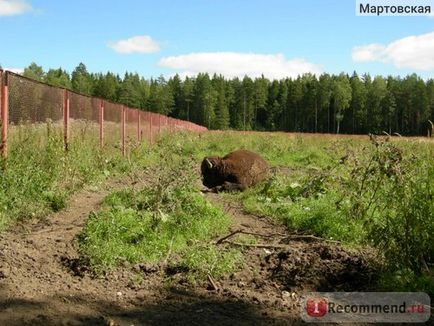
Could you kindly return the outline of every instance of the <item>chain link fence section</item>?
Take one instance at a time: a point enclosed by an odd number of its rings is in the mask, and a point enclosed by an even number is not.
[[[138,137],[139,123],[139,110],[127,108],[125,108],[125,150],[128,152],[138,145],[139,141]]]
[[[74,143],[80,142],[81,143],[87,142],[98,143],[99,141],[99,119],[100,109],[98,103],[99,103],[98,99],[86,96],[73,92],[68,92],[69,102],[69,123],[70,137],[69,142]]]
[[[161,132],[168,130],[173,131],[183,129],[202,132],[208,129],[193,123],[172,118],[159,114],[127,107],[123,105],[84,95],[59,87],[52,86],[11,72],[0,70],[1,91],[0,96],[0,124],[2,131],[0,150],[3,156],[7,155],[8,134],[10,140],[14,138],[14,132],[24,138],[30,129],[37,129],[41,143],[46,142],[47,134],[54,130],[59,136],[63,136],[66,150],[69,143],[79,144],[85,141],[90,141],[101,146],[108,146],[120,149],[125,154],[133,149],[141,142],[146,141],[153,143]]]
[[[151,140],[149,141],[153,142],[156,138],[157,135],[161,132],[160,119],[160,115],[156,113],[152,113],[151,111],[150,115],[151,113]]]
[[[48,139],[61,141],[63,130],[63,108],[64,92],[62,89],[29,79],[17,74],[9,72],[5,72],[3,78],[3,83],[7,84],[7,117],[8,125],[6,131],[3,136],[6,148],[13,150],[25,142],[32,143],[32,146],[43,148],[47,143]],[[7,154],[7,149],[3,151],[3,155]]]
[[[6,77],[8,82],[9,100],[9,122],[10,126],[25,124],[38,124],[50,122],[54,124],[62,123],[63,119],[63,101],[64,91],[60,88],[54,87],[28,79],[16,74],[10,72],[6,72]]]
[[[122,137],[121,139],[122,131],[122,114],[123,106],[119,104],[115,104],[110,102],[104,101],[104,115],[103,119],[104,129],[104,146],[111,146],[120,149],[122,148]]]
[[[141,141],[146,141],[151,142],[151,133],[150,116],[150,112],[141,111],[140,114],[141,120],[140,127]]]

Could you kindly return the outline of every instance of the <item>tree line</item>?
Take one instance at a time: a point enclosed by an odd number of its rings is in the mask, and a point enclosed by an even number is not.
[[[332,75],[325,73],[319,76],[305,74],[296,78],[273,80],[262,77],[253,79],[249,77],[227,79],[220,75],[203,73],[183,79],[176,75],[167,79],[163,77],[146,79],[135,73],[127,73],[122,77],[113,73],[89,73],[85,65],[81,62],[71,74],[60,68],[46,71],[33,62],[24,71],[23,75],[56,86],[66,87],[80,93],[100,97],[132,107],[154,112],[193,122],[214,129],[262,130],[277,131],[364,134],[385,132],[406,135],[426,135],[428,130],[433,130],[430,121],[434,121],[434,79],[424,80],[415,74],[404,77],[359,75],[355,72],[351,75],[346,74]]]

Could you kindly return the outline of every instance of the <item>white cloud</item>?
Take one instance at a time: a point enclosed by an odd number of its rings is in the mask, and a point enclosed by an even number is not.
[[[297,58],[289,60],[282,54],[262,54],[248,53],[226,52],[202,52],[200,53],[192,53],[184,55],[165,57],[159,60],[160,66],[177,70],[181,76],[190,76],[195,75],[201,72],[207,72],[211,74],[220,74],[228,78],[238,77],[242,78],[247,75],[253,78],[259,77],[263,74],[266,78],[279,79],[289,77],[295,77],[308,72],[316,74],[320,74],[322,70],[318,65],[309,62],[301,58]]]
[[[363,46],[358,46],[353,48],[352,55],[353,60],[357,62],[366,62],[382,60],[382,56],[385,48],[383,45],[379,44],[369,44],[371,45]]]
[[[160,48],[159,44],[148,35],[142,35],[140,36],[135,36],[124,40],[120,40],[115,42],[110,42],[109,45],[114,51],[124,54],[139,53],[145,54],[159,52]]]
[[[18,15],[26,12],[32,10],[32,6],[24,0],[0,0],[0,16],[9,16]]]
[[[358,62],[365,62],[376,61],[390,63],[399,68],[407,68],[428,71],[434,69],[434,32],[433,32],[416,36],[411,36],[396,40],[387,45],[375,44],[371,44],[363,46],[358,46],[353,48],[352,55],[353,61]]]

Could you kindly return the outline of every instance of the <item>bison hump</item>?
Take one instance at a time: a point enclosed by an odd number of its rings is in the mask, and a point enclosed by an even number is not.
[[[257,178],[262,179],[262,175],[268,170],[268,165],[264,159],[259,155],[253,152],[246,150],[237,150],[230,153],[223,158],[223,160],[227,165],[227,171],[231,171],[237,178],[247,179],[249,184],[256,181]]]
[[[251,162],[257,160],[265,162],[262,157],[255,153],[248,150],[236,150],[226,155],[223,159],[225,160],[230,159],[228,160]]]

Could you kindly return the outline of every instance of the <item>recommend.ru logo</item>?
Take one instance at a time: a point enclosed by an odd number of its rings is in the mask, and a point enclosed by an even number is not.
[[[328,301],[323,298],[316,298],[314,299],[312,298],[307,300],[306,305],[306,312],[308,316],[313,317],[323,317],[327,312],[328,306],[327,302]]]
[[[402,323],[422,323],[428,321],[430,317],[431,307],[430,297],[426,293],[416,292],[313,292],[303,296],[301,302],[301,316],[304,321],[309,322],[325,322],[329,323],[342,322],[363,322]]]

